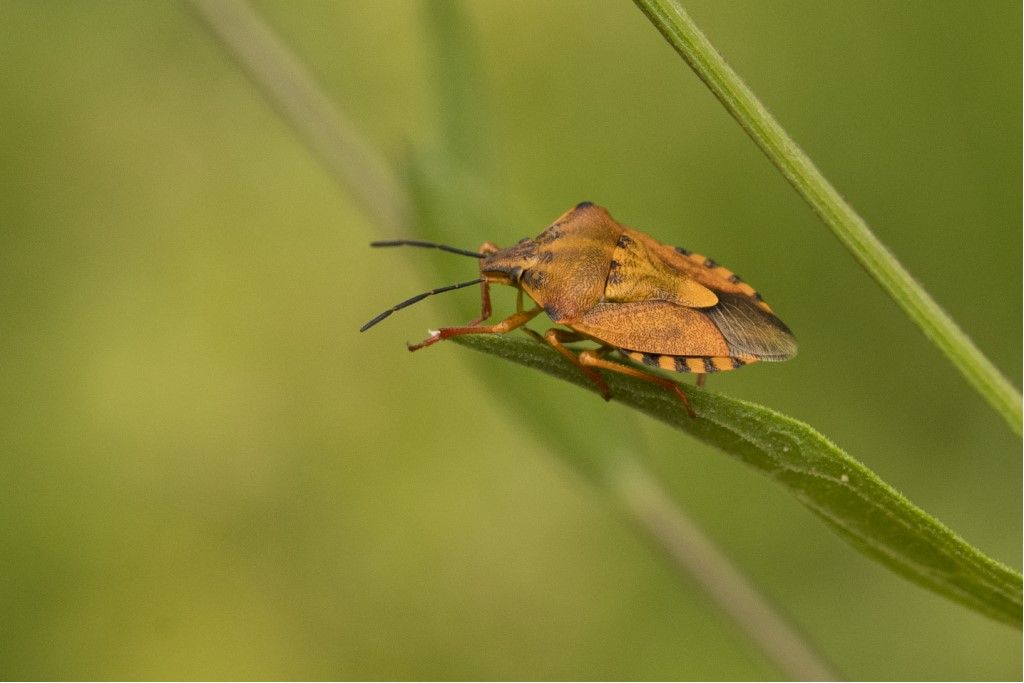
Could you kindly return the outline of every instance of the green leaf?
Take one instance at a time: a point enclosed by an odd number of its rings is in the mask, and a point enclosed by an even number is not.
[[[728,65],[676,0],[633,0],[674,49],[689,65],[785,177],[857,260],[936,346],[944,353],[952,364],[1003,418],[1019,436],[1022,432],[1022,396],[877,238],[865,222],[828,181],[743,81]]]
[[[762,406],[691,387],[686,390],[699,418],[690,418],[674,395],[651,383],[612,373],[605,373],[613,398],[737,458],[774,479],[858,549],[915,582],[990,617],[1021,628],[1021,576],[965,542],[935,518],[921,510],[867,468],[808,425]],[[555,351],[528,338],[493,335],[453,337],[454,342],[530,367],[594,391],[594,385]]]

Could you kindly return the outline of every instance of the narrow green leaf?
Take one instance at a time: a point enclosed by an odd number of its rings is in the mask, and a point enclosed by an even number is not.
[[[689,65],[786,178],[860,263],[933,343],[941,349],[953,365],[1005,420],[1019,436],[1022,432],[1022,396],[877,238],[864,221],[820,172],[814,164],[716,50],[676,0],[633,0],[676,51]]]
[[[919,584],[993,618],[1021,628],[1021,575],[975,549],[808,425],[758,405],[690,387],[686,390],[699,418],[690,419],[677,398],[649,382],[605,372],[615,399],[736,457],[783,485],[801,502],[864,553]],[[540,370],[593,391],[594,386],[555,351],[526,337],[480,335],[453,338],[456,343]]]

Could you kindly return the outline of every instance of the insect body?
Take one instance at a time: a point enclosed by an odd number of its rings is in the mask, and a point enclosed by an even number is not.
[[[439,292],[480,284],[482,304],[480,317],[464,326],[443,328],[408,349],[416,350],[457,335],[503,333],[519,328],[556,349],[594,382],[606,400],[611,397],[607,385],[596,369],[622,373],[661,385],[674,392],[694,415],[685,393],[677,383],[650,372],[649,368],[697,374],[700,385],[707,373],[732,370],[757,361],[783,361],[796,353],[797,341],[760,295],[736,274],[705,257],[682,248],[665,246],[647,235],[619,224],[602,208],[586,201],[569,210],[534,239],[527,238],[504,250],[486,242],[478,253],[426,242],[410,241],[374,242],[373,246],[428,246],[479,258],[480,278],[426,292],[385,311],[360,328],[363,332],[395,311]],[[520,289],[516,312],[495,325],[480,324],[491,316],[490,284],[508,285]],[[569,329],[551,328],[543,335],[523,326],[542,311],[554,322]],[[587,340],[597,342],[600,347],[576,352],[565,344]],[[630,366],[607,358],[613,351],[639,364]],[[537,304],[524,310],[523,292]]]

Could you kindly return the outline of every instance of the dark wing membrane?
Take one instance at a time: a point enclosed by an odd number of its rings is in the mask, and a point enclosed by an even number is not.
[[[747,296],[719,292],[719,304],[700,311],[714,323],[723,335],[733,355],[750,354],[767,361],[779,361],[788,359],[795,355],[797,348],[797,343],[791,332],[782,321],[762,308],[755,299]]]

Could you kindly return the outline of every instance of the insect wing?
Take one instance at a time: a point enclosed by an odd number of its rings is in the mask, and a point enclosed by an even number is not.
[[[661,245],[633,230],[626,229],[618,239],[612,258],[604,294],[605,301],[613,302],[668,301],[693,308],[703,308],[715,305],[718,300],[715,293],[692,277],[685,271],[673,267],[657,254],[655,249]]]
[[[641,302],[612,303],[608,302],[598,304],[567,325],[573,329],[609,345],[647,353],[678,356],[730,356],[730,350],[725,338],[709,317],[700,310],[686,307],[668,301],[645,301]]]
[[[640,232],[627,229],[625,234],[646,247],[650,253],[685,280],[696,281],[713,292],[718,299],[714,306],[700,307],[700,313],[707,316],[719,331],[730,349],[729,355],[734,357],[753,356],[764,361],[780,361],[793,357],[797,349],[797,342],[788,328],[762,299],[756,290],[729,269],[702,255],[684,249],[669,247]],[[683,354],[688,355],[708,355],[704,354]]]
[[[719,293],[719,302],[716,306],[700,311],[713,322],[727,342],[732,355],[751,354],[764,361],[781,361],[793,357],[797,350],[797,342],[786,325],[774,315],[765,311],[755,299],[743,295]]]

